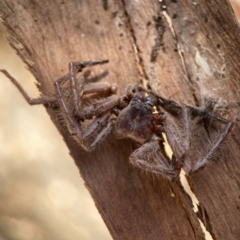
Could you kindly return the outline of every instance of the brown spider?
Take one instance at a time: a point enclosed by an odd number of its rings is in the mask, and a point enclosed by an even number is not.
[[[202,110],[185,104],[180,104],[174,101],[166,99],[155,93],[147,90],[141,87],[135,87],[129,86],[126,91],[126,95],[122,97],[115,96],[116,88],[106,83],[99,84],[85,85],[85,78],[81,75],[80,82],[77,77],[77,73],[81,73],[84,67],[107,63],[108,61],[103,61],[73,62],[69,63],[69,73],[56,81],[54,84],[56,91],[56,97],[49,97],[45,96],[35,99],[31,99],[17,81],[5,70],[1,70],[12,82],[19,90],[30,105],[58,102],[63,113],[69,130],[74,139],[87,151],[92,151],[104,140],[114,126],[116,134],[118,138],[131,138],[141,146],[130,155],[130,160],[132,164],[150,172],[159,173],[174,179],[178,177],[182,167],[188,175],[194,174],[206,166],[209,160],[213,158],[214,153],[221,143],[226,137],[232,127],[233,123],[223,118],[217,116],[206,110]],[[98,93],[105,93],[107,92],[113,94],[84,107],[83,100],[84,95]],[[162,133],[165,133],[168,142],[173,152],[172,159],[167,155],[165,151]],[[70,93],[67,97],[63,85],[69,81],[69,87]],[[82,123],[87,119],[92,121],[84,128]],[[222,130],[221,124],[226,125]],[[156,114],[153,110],[157,110]]]

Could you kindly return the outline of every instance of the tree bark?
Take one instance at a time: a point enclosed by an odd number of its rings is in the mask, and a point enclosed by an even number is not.
[[[198,106],[203,105],[207,98],[219,99],[222,106],[221,114],[232,121],[238,115],[239,95],[239,74],[240,34],[239,27],[229,3],[225,0],[213,1],[167,1],[163,2],[153,1],[48,1],[44,0],[40,3],[30,0],[25,0],[20,3],[10,0],[6,1],[2,0],[0,4],[0,12],[8,33],[8,40],[39,82],[39,89],[43,95],[54,95],[53,82],[68,72],[68,63],[72,61],[100,60],[109,58],[109,64],[100,67],[94,72],[96,76],[100,74],[100,70],[107,72],[103,80],[118,85],[118,95],[123,95],[128,84],[143,84],[146,79],[149,86],[168,98]],[[189,178],[192,189],[200,202],[198,214],[194,213],[191,201],[179,182],[171,182],[161,177],[142,172],[130,165],[128,158],[131,153],[132,142],[126,139],[118,141],[112,133],[97,151],[89,153],[83,151],[70,136],[63,124],[57,120],[58,112],[49,106],[47,110],[62,135],[94,201],[113,238],[120,239],[205,239],[198,218],[199,216],[214,239],[240,239],[240,233],[240,184],[238,179],[240,166],[238,159],[240,142],[238,135],[240,125],[235,121],[234,127],[224,146],[218,161],[212,162],[201,172]]]

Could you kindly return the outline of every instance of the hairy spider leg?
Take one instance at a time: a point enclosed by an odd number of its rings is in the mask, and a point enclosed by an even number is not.
[[[61,89],[61,84],[62,84],[69,79],[69,74],[68,74],[64,76],[55,81],[54,85],[56,90],[56,93],[59,99],[60,105],[61,106],[66,117],[66,118],[70,132],[74,135],[76,134],[76,131],[73,129],[77,129],[78,123],[72,116],[72,115],[67,106],[65,102],[64,96]]]
[[[175,157],[173,157],[171,162],[169,158],[165,153],[164,155],[164,150],[162,144],[163,143],[158,141],[160,140],[155,140],[148,142],[133,152],[129,158],[131,163],[136,166],[144,170],[155,173],[160,174],[161,174],[170,178],[173,180],[177,178],[179,178],[178,177],[180,173],[181,167],[176,161]],[[151,163],[155,160],[155,164]]]
[[[116,87],[113,87],[108,84],[97,84],[90,86],[84,86],[85,79],[81,77],[80,86],[80,95],[77,91],[77,86],[76,73],[80,71],[85,67],[104,63],[107,61],[98,61],[94,62],[74,62],[77,64],[69,64],[69,66],[73,65],[76,69],[72,71],[70,66],[70,73],[57,80],[54,85],[55,85],[57,95],[62,108],[65,114],[69,130],[74,138],[75,138],[86,151],[91,151],[96,148],[98,144],[102,142],[110,131],[111,131],[114,121],[109,119],[112,115],[111,110],[119,104],[119,97],[113,95],[105,99],[97,101],[95,103],[84,109],[80,109],[79,106],[81,106],[81,97],[85,94],[94,93],[103,91],[104,92],[110,89],[114,92],[116,91]],[[66,103],[66,100],[62,91],[61,86],[65,81],[70,79],[70,87],[74,96],[74,104],[76,113],[72,113],[69,109]],[[81,121],[88,119],[92,119],[93,117],[97,117],[84,129],[82,129]]]
[[[17,88],[23,96],[28,103],[30,105],[47,104],[53,102],[55,102],[57,100],[56,97],[52,97],[44,96],[39,98],[35,98],[33,99],[29,97],[29,96],[19,83],[18,83],[16,79],[9,74],[6,70],[2,69],[0,69],[0,73],[1,71],[7,78],[11,80],[11,81]]]
[[[183,147],[185,150],[190,148],[191,142],[190,144],[191,138],[190,123],[189,118],[190,120],[189,112],[186,106],[183,105],[182,115],[183,125],[183,130],[184,136],[183,143]]]
[[[212,145],[211,148],[208,149],[206,153],[202,158],[198,160],[196,164],[191,168],[186,167],[186,171],[188,175],[192,175],[192,174],[196,173],[206,166],[207,164],[210,160],[213,154],[221,143],[226,137],[230,131],[233,126],[233,122],[230,121],[221,117],[217,116],[212,113],[207,112],[203,110],[187,105],[185,106],[192,111],[194,111],[198,113],[198,115],[199,115],[206,118],[211,118],[219,121],[225,124],[227,124],[221,133]],[[184,163],[185,159],[186,161],[187,155],[184,155],[182,160]]]
[[[229,122],[226,126],[223,131],[218,138],[214,143],[212,147],[208,150],[205,156],[199,160],[198,161],[196,164],[188,174],[190,175],[195,173],[197,172],[206,166],[206,165],[211,158],[214,152],[218,147],[220,144],[226,137],[229,132],[233,126],[233,122]]]
[[[169,129],[165,131],[170,145],[173,151],[178,153],[177,159],[184,169],[189,176],[195,173],[204,168],[220,144],[226,137],[230,131],[233,126],[233,122],[230,121],[221,117],[217,116],[211,112],[206,111],[186,104],[181,105],[174,101],[166,99],[154,92],[145,89],[141,87],[138,87],[139,90],[144,91],[154,96],[159,99],[158,104],[169,113],[181,118],[182,118],[183,122],[184,138],[180,138],[179,130],[174,124],[170,124],[173,131],[169,131]],[[191,137],[189,117],[189,110],[199,116],[206,119],[207,118],[216,120],[222,123],[226,124],[225,128],[207,152],[202,158],[198,160],[194,167],[188,166],[186,159],[187,155],[183,154],[190,148],[190,141]],[[173,142],[175,138],[179,140],[177,142]],[[165,123],[165,129],[166,127],[166,121]],[[180,142],[183,141],[183,144]]]
[[[203,118],[207,118],[211,119],[218,120],[218,121],[226,124],[230,122],[230,121],[224,118],[217,116],[213,113],[212,112],[208,112],[199,108],[191,106],[192,105],[184,104],[187,108],[191,110],[191,112],[195,113]]]
[[[81,77],[80,84],[80,93],[78,93],[77,84],[76,73],[82,71],[84,67],[97,65],[98,64],[103,64],[108,62],[108,60],[104,60],[102,61],[97,61],[77,62],[73,62],[69,63],[69,69],[70,73],[58,79],[55,83],[55,87],[60,99],[61,104],[63,108],[66,113],[72,115],[68,109],[65,103],[64,97],[60,87],[64,82],[70,78],[70,86],[74,98],[75,112],[74,114],[80,119],[84,120],[85,119],[90,119],[94,116],[97,116],[106,111],[116,106],[119,102],[119,98],[115,95],[110,96],[105,99],[97,101],[87,108],[83,109],[80,109],[82,96],[86,94],[97,93],[103,93],[108,92],[112,94],[115,93],[117,89],[116,86],[111,85],[108,83],[99,83],[85,86],[85,79]]]
[[[79,142],[79,139],[83,148],[87,151],[91,151],[95,149],[100,143],[104,141],[107,136],[111,131],[114,125],[115,119],[110,119],[110,118],[112,114],[108,111],[99,117],[93,120],[93,122],[89,125],[87,127],[82,133],[82,137],[81,138],[77,137],[77,141]]]
[[[83,121],[86,119],[91,119],[95,116],[97,117],[101,115],[103,113],[108,110],[110,110],[119,105],[120,101],[120,98],[116,95],[112,95],[102,100],[99,100],[93,103],[87,107],[79,111],[76,115],[78,119]]]
[[[206,166],[206,165],[220,144],[226,137],[230,131],[234,123],[225,119],[217,116],[212,113],[209,113],[203,110],[184,104],[183,103],[182,110],[182,117],[183,130],[181,134],[179,128],[170,118],[166,118],[164,125],[165,131],[167,138],[169,144],[171,148],[176,156],[177,160],[182,166],[186,173],[189,175],[196,173]],[[190,149],[191,141],[190,119],[190,115],[193,111],[203,118],[207,118],[216,120],[222,123],[226,124],[225,128],[213,144],[208,150],[204,156],[198,160],[196,164],[193,167],[189,166],[187,159],[188,155],[185,153]],[[163,107],[167,112],[169,107],[172,109],[171,106],[164,105]]]
[[[75,111],[78,112],[81,106],[80,99],[81,98],[83,94],[84,82],[84,78],[85,77],[81,76],[80,86],[77,86],[77,82],[76,75],[77,73],[82,71],[85,67],[97,65],[102,64],[104,64],[108,62],[108,60],[104,60],[100,61],[90,61],[82,62],[78,61],[74,62],[70,62],[69,65],[70,84],[70,88],[72,92],[74,107],[75,107]],[[80,88],[80,93],[79,91]]]

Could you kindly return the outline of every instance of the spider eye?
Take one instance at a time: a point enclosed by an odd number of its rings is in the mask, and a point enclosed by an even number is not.
[[[151,97],[147,97],[145,100],[146,104],[151,105],[149,106],[153,107],[155,103],[155,100]]]
[[[135,95],[134,100],[141,102],[141,101],[143,98],[142,94],[139,93]]]

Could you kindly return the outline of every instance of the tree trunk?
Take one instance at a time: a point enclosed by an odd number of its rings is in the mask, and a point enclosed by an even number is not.
[[[8,40],[40,83],[39,88],[43,95],[54,95],[53,82],[68,71],[68,63],[72,61],[100,60],[109,58],[109,64],[100,67],[107,73],[103,80],[118,85],[118,95],[123,95],[128,84],[144,84],[146,78],[148,86],[168,98],[198,106],[203,105],[207,98],[219,99],[224,117],[232,120],[238,115],[240,70],[239,65],[240,43],[240,34],[239,27],[230,5],[226,0],[190,1],[167,1],[163,2],[153,1],[50,1],[42,0],[40,5],[37,1],[25,0],[18,3],[12,0],[0,2],[0,11],[9,35]],[[238,179],[240,166],[239,157],[240,140],[238,136],[239,126],[237,120],[225,144],[218,161],[210,163],[204,170],[188,179],[192,188],[200,203],[198,214],[193,211],[191,201],[183,189],[179,181],[171,182],[161,177],[145,173],[129,164],[128,158],[131,152],[131,140],[117,140],[112,133],[98,150],[88,153],[83,151],[70,136],[63,124],[57,120],[58,112],[49,106],[47,110],[62,135],[96,205],[114,239],[205,239],[197,217],[202,219],[203,223],[214,239],[240,239],[240,183]]]

